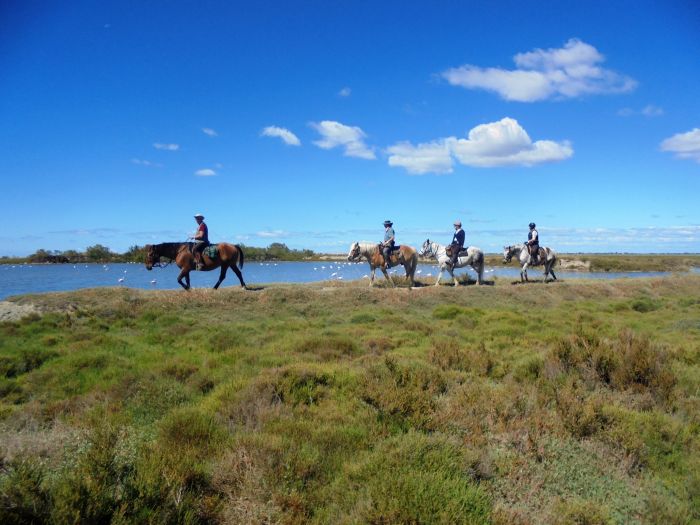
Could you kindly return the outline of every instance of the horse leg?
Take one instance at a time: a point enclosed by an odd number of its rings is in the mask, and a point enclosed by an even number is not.
[[[525,282],[528,281],[527,275],[527,271],[528,263],[524,263],[526,264],[521,268],[521,282]]]
[[[239,279],[241,286],[243,289],[247,289],[247,287],[244,282],[243,280],[242,273],[237,267],[234,263],[233,265],[232,263],[231,268]]]
[[[190,288],[189,276],[189,272],[184,269],[182,269],[179,274],[177,280],[177,281],[185,290],[189,290]],[[186,284],[182,282],[184,277],[186,281]]]
[[[448,266],[448,272],[450,273],[450,277],[451,275],[455,287],[459,286],[459,283],[454,274],[454,265],[452,266]]]
[[[220,276],[218,280],[214,286],[213,289],[218,289],[221,283],[225,278],[226,273],[228,268],[227,264],[221,264]]]
[[[392,279],[387,272],[385,266],[382,266],[381,269],[385,277],[392,287],[395,287],[395,285]]]
[[[446,269],[445,268],[444,264],[440,266],[440,267],[436,281],[435,286],[438,286],[442,276],[442,272]]]
[[[374,284],[375,274],[376,269],[375,267],[371,267],[370,282],[370,286],[371,288]]]

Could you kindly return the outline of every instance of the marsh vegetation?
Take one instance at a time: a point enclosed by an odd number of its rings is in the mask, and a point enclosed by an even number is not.
[[[700,276],[687,275],[657,279],[583,281],[517,286],[497,280],[494,286],[368,289],[365,282],[270,286],[252,293],[234,289],[156,292],[127,289],[100,289],[22,297],[15,301],[35,304],[43,313],[0,324],[0,523],[445,523],[547,523],[687,523],[700,521]]]

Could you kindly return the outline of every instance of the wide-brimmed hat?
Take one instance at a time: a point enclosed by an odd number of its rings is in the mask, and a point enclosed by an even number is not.
[[[388,220],[384,221],[384,223],[385,228],[387,226],[391,226],[394,224],[391,221]]]
[[[204,219],[204,216],[202,214],[198,213],[194,215],[194,218],[200,218]]]

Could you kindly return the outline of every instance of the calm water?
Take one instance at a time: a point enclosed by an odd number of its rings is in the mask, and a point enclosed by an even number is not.
[[[38,265],[0,265],[0,299],[19,294],[74,290],[82,288],[123,286],[146,289],[179,289],[176,279],[179,270],[174,264],[164,268],[155,268],[149,272],[143,264],[72,264]],[[253,285],[264,283],[287,282],[299,283],[332,280],[346,280],[368,279],[369,267],[367,263],[330,262],[290,262],[268,263],[250,262],[244,265],[243,274],[246,284]],[[556,271],[558,279],[595,278],[610,279],[624,277],[643,277],[668,275],[664,272],[639,272],[593,273]],[[512,265],[506,266],[486,267],[484,279],[489,280],[496,277],[519,279],[519,269]],[[194,288],[212,287],[218,278],[219,270],[208,272],[191,272],[191,283]],[[418,264],[417,277],[435,277],[438,272],[437,266],[428,264]],[[230,269],[221,287],[240,286],[236,277]],[[528,272],[531,278],[540,279],[542,274],[540,269]],[[472,270],[458,269],[457,276],[467,272],[471,278],[477,277]],[[403,276],[403,268],[390,270],[396,275]],[[449,279],[449,275],[445,272],[442,279]],[[378,270],[377,278],[384,278]]]

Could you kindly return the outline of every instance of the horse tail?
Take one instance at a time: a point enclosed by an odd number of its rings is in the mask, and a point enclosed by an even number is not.
[[[240,245],[235,245],[240,255],[239,260],[239,268],[242,269],[244,264],[244,254],[242,248],[241,249]]]

